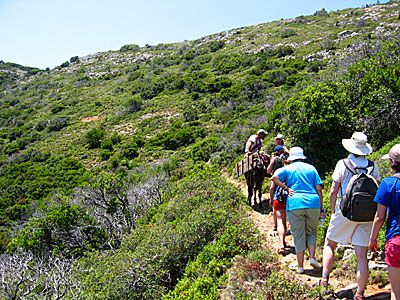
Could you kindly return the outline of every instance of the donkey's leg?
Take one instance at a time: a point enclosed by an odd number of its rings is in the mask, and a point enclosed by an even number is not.
[[[262,200],[262,187],[264,179],[264,174],[262,173],[260,173],[258,178],[257,179],[257,186],[259,202],[258,202],[261,206]]]
[[[248,205],[251,206],[251,201],[253,194],[253,187],[254,183],[252,179],[253,176],[252,176],[251,172],[247,172],[246,174],[245,172],[245,176],[248,189],[248,195],[247,199],[248,201]]]

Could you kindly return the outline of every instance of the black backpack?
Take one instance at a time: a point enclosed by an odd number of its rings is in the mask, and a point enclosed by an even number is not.
[[[351,159],[344,159],[345,166],[353,173],[346,190],[346,194],[342,198],[340,208],[344,216],[350,220],[357,222],[364,222],[373,221],[376,212],[377,206],[376,202],[373,201],[378,189],[377,181],[371,175],[374,169],[374,163],[368,160],[368,166],[365,168],[354,167],[350,160]],[[355,169],[363,169],[367,171],[367,173],[358,174]]]
[[[286,204],[288,195],[288,191],[287,190],[282,188],[279,186],[277,186],[276,195],[277,200],[281,203],[284,204]],[[285,184],[286,184],[286,182],[282,182]]]

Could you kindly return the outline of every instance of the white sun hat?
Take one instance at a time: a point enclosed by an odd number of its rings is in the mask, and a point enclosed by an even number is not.
[[[284,135],[283,134],[279,134],[274,138],[276,139],[280,139],[284,140]]]
[[[343,138],[342,143],[344,147],[348,152],[358,155],[367,155],[373,152],[371,145],[366,142],[368,142],[368,138],[367,137],[364,133],[360,132],[355,132],[350,139],[344,139]]]
[[[300,147],[292,147],[289,152],[289,158],[288,156],[287,160],[292,161],[300,159],[307,159],[305,155],[304,157],[304,152],[302,148]]]

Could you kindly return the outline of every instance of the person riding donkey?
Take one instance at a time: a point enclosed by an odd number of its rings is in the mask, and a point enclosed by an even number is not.
[[[264,129],[260,129],[257,133],[250,136],[246,144],[245,149],[245,157],[250,155],[259,151],[262,158],[264,162],[265,162],[269,161],[268,157],[261,149],[263,146],[263,141],[267,134],[267,133]]]
[[[261,159],[256,158],[255,163],[253,160],[253,169],[245,173],[245,176],[248,188],[248,202],[251,207],[252,197],[254,193],[254,202],[256,205],[257,199],[257,193],[259,202],[260,204],[262,200],[262,194],[261,190],[264,179],[266,173],[265,171],[266,167],[269,163],[269,156],[264,153],[261,149],[263,146],[263,139],[266,137],[267,133],[264,129],[260,129],[256,134],[250,136],[246,144],[245,149],[245,158],[246,158],[254,153],[258,153]]]

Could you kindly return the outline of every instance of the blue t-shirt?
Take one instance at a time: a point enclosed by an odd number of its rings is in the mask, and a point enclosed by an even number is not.
[[[400,229],[396,217],[400,217],[400,180],[395,177],[391,176],[383,179],[380,185],[376,195],[374,201],[388,208],[388,214],[386,234],[386,241],[390,240],[393,236],[400,234]]]
[[[286,210],[289,211],[297,209],[321,208],[320,198],[316,190],[315,186],[323,183],[315,167],[307,163],[300,161],[292,163],[277,170],[276,172],[280,180],[287,182],[287,186],[294,190],[294,195],[287,198]]]

